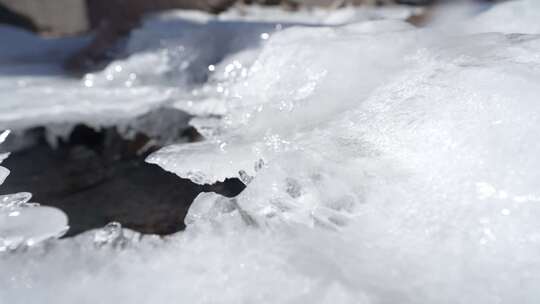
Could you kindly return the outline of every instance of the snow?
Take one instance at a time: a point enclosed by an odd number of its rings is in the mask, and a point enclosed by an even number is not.
[[[353,7],[345,7],[337,9],[314,7],[298,11],[285,11],[281,8],[264,7],[253,5],[254,6],[234,7],[218,16],[217,19],[222,20],[242,20],[258,22],[272,22],[289,23],[337,25],[361,21],[387,19],[405,20],[413,15],[418,14],[423,10],[419,8],[415,9],[405,6],[386,6],[374,8],[369,6]]]
[[[539,22],[522,9],[534,4],[535,0],[522,0],[497,5],[478,16],[461,22],[460,29],[472,28],[478,20],[491,20],[473,33],[420,29],[395,19],[351,22],[341,25],[294,25],[271,31],[272,25],[215,19],[205,15],[187,16],[172,13],[153,19],[133,35],[128,45],[133,55],[110,66],[99,79],[120,63],[121,72],[137,68],[156,85],[146,87],[151,91],[168,81],[182,83],[170,105],[198,116],[190,122],[206,136],[206,142],[166,146],[149,157],[148,161],[200,184],[237,176],[247,184],[247,188],[233,199],[210,193],[200,194],[189,210],[186,231],[168,237],[142,236],[113,224],[77,237],[35,244],[28,250],[1,255],[0,298],[13,303],[73,303],[111,303],[118,302],[151,303],[185,302],[222,303],[539,303],[540,299],[540,232],[539,153],[540,33],[535,28]],[[497,16],[511,16],[523,23],[518,27],[498,28]],[[169,30],[174,23],[184,24],[186,32]],[[148,60],[155,63],[145,74],[140,65]],[[185,75],[176,70],[187,60],[189,73]],[[204,50],[193,55],[194,50],[204,45]]]
[[[474,19],[472,25],[475,31],[488,31],[506,33],[536,34],[540,32],[540,5],[538,1],[510,1],[498,4],[497,6],[485,13]]]
[[[103,126],[120,125],[123,129],[138,128],[133,122],[134,118],[159,108],[172,108],[196,115],[221,114],[219,104],[196,102],[202,85],[208,78],[209,72],[208,67],[221,61],[224,57],[255,48],[263,41],[262,37],[279,29],[301,24],[317,25],[350,23],[361,20],[380,19],[386,16],[393,18],[407,18],[413,11],[402,7],[389,9],[359,9],[346,8],[338,11],[320,9],[313,12],[280,14],[275,10],[266,11],[261,8],[254,8],[242,13],[231,11],[219,17],[193,11],[174,11],[149,18],[142,27],[132,33],[124,52],[125,59],[118,59],[101,72],[88,74],[81,80],[66,78],[61,69],[61,61],[88,43],[90,37],[54,39],[38,38],[29,33],[7,26],[0,26],[0,34],[13,44],[0,50],[0,62],[5,63],[0,68],[0,99],[4,101],[0,105],[0,129],[24,130],[36,126],[47,126],[54,137],[68,134],[74,125],[81,123],[98,128]],[[253,22],[251,15],[260,20]]]

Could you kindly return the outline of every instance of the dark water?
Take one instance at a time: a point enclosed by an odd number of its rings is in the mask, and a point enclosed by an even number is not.
[[[2,165],[13,171],[0,189],[1,193],[11,193],[24,191],[33,193],[33,201],[62,209],[69,216],[70,226],[67,236],[72,236],[90,229],[99,228],[113,221],[119,222],[125,227],[144,233],[166,235],[186,228],[183,221],[193,200],[199,193],[211,191],[228,196],[235,196],[246,187],[236,178],[212,185],[199,185],[165,171],[156,165],[145,163],[144,159],[152,150],[139,154],[140,148],[148,142],[149,138],[140,134],[133,140],[125,140],[112,128],[96,131],[80,124],[74,130],[68,139],[60,142],[59,147],[51,148],[45,139],[45,132],[43,128],[28,131],[26,136],[31,136],[35,139],[32,145],[12,154]]]

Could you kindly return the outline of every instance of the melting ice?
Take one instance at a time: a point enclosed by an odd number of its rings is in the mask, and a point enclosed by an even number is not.
[[[167,85],[174,92],[162,101],[196,116],[189,122],[208,138],[203,143],[170,145],[150,156],[148,161],[201,184],[239,176],[248,188],[233,200],[214,194],[200,194],[189,211],[187,231],[162,239],[119,230],[118,224],[74,238],[47,242],[0,256],[0,298],[12,303],[55,302],[111,303],[116,302],[153,303],[186,302],[221,303],[241,302],[284,303],[538,303],[540,299],[540,229],[539,152],[540,35],[535,13],[540,7],[535,0],[504,2],[469,20],[460,21],[455,33],[426,28],[420,30],[398,19],[350,20],[325,25],[273,23],[171,13],[151,20],[133,35],[129,44],[134,54],[92,77],[106,80],[97,86],[123,86],[106,81],[111,68],[119,73],[142,73],[146,82],[139,84],[152,93]],[[32,233],[49,235],[60,219],[45,228],[36,228]],[[160,69],[144,75],[145,66],[158,60]],[[35,222],[35,228],[59,215],[50,214]],[[171,30],[171,24],[181,24],[185,32]],[[15,125],[25,117],[21,112],[12,121]],[[12,113],[10,107],[0,109],[3,116]],[[103,95],[89,93],[100,104]]]

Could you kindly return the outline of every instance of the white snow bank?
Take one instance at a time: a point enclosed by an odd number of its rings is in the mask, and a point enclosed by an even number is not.
[[[540,2],[535,0],[522,0],[518,1],[514,0],[498,4],[472,21],[469,28],[473,31],[478,32],[492,32],[511,33],[534,34],[540,33]]]
[[[337,243],[316,239],[302,257],[308,260],[329,248],[333,253],[306,266],[316,273],[319,264],[335,266],[335,272],[323,270],[325,279],[345,288],[338,295],[370,303],[446,303],[537,302],[540,298],[536,287],[540,282],[540,262],[534,253],[540,250],[537,218],[540,213],[538,124],[540,113],[537,98],[540,91],[540,36],[492,33],[479,35],[443,36],[438,32],[411,30],[394,22],[371,23],[324,29],[294,28],[272,35],[243,77],[222,83],[227,113],[219,126],[198,121],[196,126],[210,128],[211,140],[193,145],[177,145],[164,148],[148,158],[166,169],[200,183],[207,183],[235,175],[249,183],[247,189],[232,201],[209,193],[198,197],[190,211],[190,223],[196,227],[205,223],[219,227],[254,226],[272,235],[284,227],[322,227],[337,231],[334,240],[347,244],[336,254]]]
[[[229,35],[215,46],[223,45],[227,55],[209,50],[198,63],[208,70],[204,77],[186,80],[197,87],[190,100],[175,100],[178,107],[200,103],[224,117],[200,117],[191,122],[209,138],[205,143],[168,146],[148,158],[166,169],[201,183],[238,175],[248,184],[246,190],[233,199],[202,193],[190,208],[186,231],[162,240],[125,231],[124,236],[116,225],[72,239],[61,240],[23,253],[4,255],[0,260],[0,298],[13,303],[45,302],[72,303],[75,298],[81,303],[162,303],[171,302],[238,303],[538,303],[540,299],[540,232],[539,153],[540,36],[517,33],[445,34],[430,30],[418,30],[396,20],[387,20],[330,27],[295,27],[268,33],[246,48],[236,48]],[[151,56],[162,50],[148,33],[165,31],[158,21],[139,32],[148,41],[145,55]],[[167,50],[194,48],[173,34],[166,40]],[[194,36],[206,42],[212,36],[193,26]],[[202,25],[224,35],[205,20]],[[215,56],[223,57],[215,62],[207,61]]]

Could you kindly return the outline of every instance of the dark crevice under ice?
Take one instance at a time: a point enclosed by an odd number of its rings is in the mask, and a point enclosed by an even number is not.
[[[165,235],[185,229],[184,218],[194,198],[201,192],[214,192],[229,196],[235,196],[244,189],[244,185],[237,179],[229,179],[224,182],[211,185],[198,185],[188,179],[180,178],[174,174],[167,172],[156,165],[145,163],[144,158],[152,151],[159,147],[155,146],[141,152],[141,148],[148,144],[149,138],[140,133],[130,140],[123,139],[113,127],[96,131],[83,125],[77,125],[66,140],[60,140],[56,148],[51,147],[45,138],[45,128],[37,128],[27,131],[24,136],[33,138],[32,144],[13,154],[5,161],[5,165],[14,169],[9,178],[3,185],[2,190],[7,193],[27,191],[33,193],[33,200],[43,205],[56,207],[62,210],[68,215],[70,228],[66,236],[72,236],[91,229],[100,228],[110,222],[119,222],[123,226],[143,233]]]

